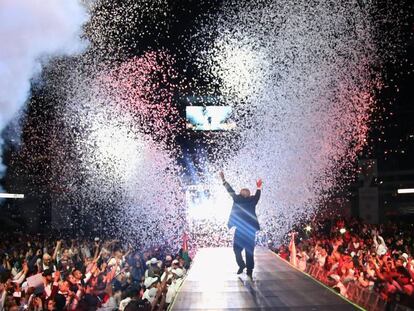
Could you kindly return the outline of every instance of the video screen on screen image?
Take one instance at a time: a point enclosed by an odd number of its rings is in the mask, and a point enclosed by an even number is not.
[[[236,123],[231,119],[232,113],[232,107],[228,106],[186,106],[186,116],[187,128],[192,130],[199,131],[224,131],[233,129],[236,127]]]

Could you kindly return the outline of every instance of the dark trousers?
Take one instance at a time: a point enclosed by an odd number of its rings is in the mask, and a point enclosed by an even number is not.
[[[238,266],[241,268],[245,268],[246,266],[248,272],[252,271],[254,267],[254,256],[255,240],[255,236],[256,232],[252,230],[248,230],[236,228],[233,244],[233,248]],[[243,249],[245,250],[246,264],[244,261],[241,253]]]

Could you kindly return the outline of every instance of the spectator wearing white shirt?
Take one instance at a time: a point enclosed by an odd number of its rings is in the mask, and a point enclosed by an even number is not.
[[[176,268],[178,269],[174,269],[171,271],[172,277],[172,281],[170,285],[168,286],[168,290],[166,296],[166,304],[170,304],[174,299],[183,281],[184,274],[184,270],[181,268]]]

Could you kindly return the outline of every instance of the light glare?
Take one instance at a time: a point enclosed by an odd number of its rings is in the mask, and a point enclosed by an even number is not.
[[[399,194],[413,194],[414,192],[414,188],[406,188],[404,189],[398,189],[397,192]]]

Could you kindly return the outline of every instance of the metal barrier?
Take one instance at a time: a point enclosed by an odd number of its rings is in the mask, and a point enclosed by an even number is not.
[[[386,301],[382,300],[378,294],[370,290],[352,282],[348,282],[346,286],[347,296],[348,299],[354,302],[367,310],[380,311],[386,310],[387,305]],[[328,279],[328,272],[324,268],[317,265],[308,265],[305,271],[310,275],[321,282],[327,285],[331,285]],[[399,309],[395,308],[394,311],[405,311],[410,310],[398,305]]]
[[[362,307],[368,310],[377,311],[383,311],[387,310],[398,311],[410,311],[414,310],[409,307],[402,305],[396,303],[387,305],[387,302],[380,297],[380,295],[373,291],[363,287],[358,284],[351,282],[346,283],[347,298]],[[322,267],[317,264],[312,265],[307,265],[305,272],[326,285],[331,286],[332,284],[328,279],[328,272]]]
[[[411,308],[397,303],[387,304],[387,302],[381,298],[379,294],[354,282],[348,282],[345,287],[347,292],[347,298],[367,310],[371,311],[383,311],[387,310],[394,311],[413,311],[413,309]],[[328,278],[328,272],[322,267],[317,264],[307,265],[305,272],[326,285],[332,286],[332,282]]]
[[[409,308],[409,307],[397,304],[392,310],[395,311],[411,311],[414,309]]]

